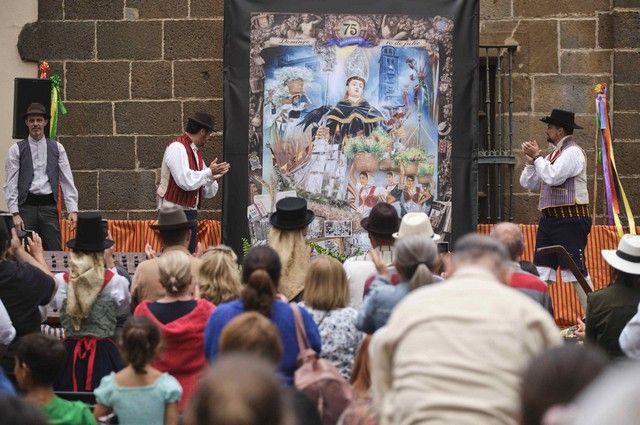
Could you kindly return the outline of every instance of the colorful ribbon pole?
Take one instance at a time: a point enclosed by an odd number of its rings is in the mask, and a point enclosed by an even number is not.
[[[608,115],[607,98],[608,89],[606,83],[600,83],[595,86],[596,102],[596,126],[597,136],[599,140],[599,155],[601,155],[605,193],[607,205],[607,216],[608,224],[615,224],[618,233],[621,238],[624,232],[620,218],[620,202],[624,207],[624,212],[628,220],[629,230],[631,234],[636,234],[636,228],[633,214],[627,197],[622,185],[616,165],[611,133],[611,129]]]
[[[57,138],[57,134],[58,122],[59,114],[66,114],[67,111],[62,101],[60,94],[60,90],[61,78],[58,74],[55,74],[50,77],[51,85],[51,112],[50,129],[49,138],[54,140]]]

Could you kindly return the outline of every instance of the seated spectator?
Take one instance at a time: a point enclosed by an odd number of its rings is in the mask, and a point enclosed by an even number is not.
[[[313,261],[307,272],[305,283],[304,302],[299,305],[307,309],[318,327],[323,347],[321,357],[330,361],[340,372],[348,383],[351,379],[351,373],[355,355],[362,338],[362,334],[355,326],[357,311],[347,306],[349,299],[349,289],[345,272],[340,262],[330,257],[320,257]]]
[[[183,209],[177,206],[161,208],[158,214],[158,223],[150,226],[153,230],[157,230],[162,249],[162,254],[174,251],[181,251],[189,255],[191,263],[191,274],[194,279],[193,291],[197,289],[197,278],[200,265],[200,259],[191,255],[188,248],[191,238],[191,227],[195,225],[195,220],[188,220]],[[153,302],[166,295],[166,291],[160,280],[160,274],[158,264],[158,258],[153,257],[140,263],[136,269],[131,287],[132,301],[132,309],[136,308],[138,304],[145,300]]]
[[[408,293],[422,286],[433,283],[435,279],[430,270],[434,265],[437,254],[437,248],[432,239],[419,235],[410,235],[398,240],[395,246],[395,254],[394,265],[401,278],[401,282],[396,285],[389,285],[389,272],[385,263],[381,261],[377,253],[372,252],[373,261],[379,274],[358,313],[356,324],[357,328],[368,334],[372,334],[386,324],[393,309]]]
[[[275,367],[280,361],[283,352],[283,348],[279,332],[275,325],[268,319],[259,313],[255,312],[248,312],[240,315],[230,321],[223,331],[220,338],[220,353],[224,355],[235,354],[247,354],[256,355],[265,360]],[[297,424],[302,425],[320,425],[321,421],[318,411],[312,400],[303,393],[294,388],[287,387],[285,391],[293,411]]]
[[[305,235],[309,224],[314,220],[314,212],[308,209],[306,200],[298,197],[286,197],[278,201],[275,206],[276,210],[270,217],[271,229],[268,236],[269,246],[275,250],[284,262],[282,263],[279,290],[289,301],[299,301],[301,294],[304,289],[304,279],[310,263],[310,249],[305,239]]]
[[[532,357],[553,346],[561,344],[561,338],[552,318],[535,303],[507,286],[510,275],[508,265],[509,257],[504,246],[491,238],[471,233],[457,240],[452,261],[452,274],[444,283],[423,287],[410,293],[394,310],[386,326],[373,335],[370,351],[374,405],[380,410],[380,424],[414,423],[479,424],[493,423],[516,424],[519,416],[521,374]]]
[[[101,379],[113,371],[118,371],[124,366],[117,347],[113,339],[116,329],[117,317],[127,315],[130,307],[130,297],[127,280],[116,272],[113,262],[113,241],[106,238],[99,213],[80,213],[78,219],[76,238],[67,242],[67,246],[71,249],[68,272],[56,274],[58,289],[51,306],[60,311],[60,320],[66,336],[64,342],[67,352],[66,363],[55,386],[57,391],[91,391],[99,384]]]
[[[385,202],[380,202],[371,209],[369,216],[362,219],[361,224],[362,228],[367,231],[372,248],[381,256],[383,262],[390,267],[391,279],[392,284],[398,283],[400,279],[392,265],[392,260],[395,240],[393,236],[399,229],[400,221],[396,209],[391,205]],[[375,276],[376,269],[370,253],[347,258],[343,265],[348,279],[350,298],[350,306],[357,309],[362,303],[366,290],[367,282],[371,283]]]
[[[271,319],[278,329],[283,343],[284,353],[279,365],[279,369],[285,382],[289,385],[293,385],[293,375],[297,368],[298,346],[295,323],[292,308],[287,304],[276,297],[280,280],[281,266],[280,259],[276,251],[269,247],[263,246],[253,248],[245,257],[243,265],[243,279],[245,286],[240,299],[219,305],[211,316],[205,330],[205,353],[211,362],[218,356],[220,336],[225,326],[235,317],[245,312],[256,311]],[[305,329],[310,345],[318,354],[321,350],[321,341],[317,326],[310,315],[304,308],[300,308],[305,325]]]
[[[239,298],[242,288],[236,255],[231,248],[223,245],[213,247],[209,247],[200,258],[201,264],[199,271],[199,296],[217,305],[226,302],[234,300]]]
[[[185,418],[185,425],[282,425],[287,414],[285,396],[275,375],[273,366],[266,360],[253,356],[236,354],[221,357],[201,381],[191,403]]]
[[[595,344],[604,350],[611,357],[624,357],[619,341],[622,331],[636,313],[637,307],[640,302],[640,236],[627,234],[622,237],[616,250],[602,250],[603,259],[612,267],[612,282],[607,288],[588,294],[585,325],[585,342]]]
[[[53,385],[65,362],[66,352],[64,345],[60,340],[37,333],[32,333],[22,338],[18,345],[14,372],[19,386],[26,394],[26,399],[38,407],[50,425],[92,425],[96,422],[87,405],[78,401],[67,401],[55,395]],[[3,417],[3,421],[7,419]]]
[[[552,348],[536,357],[531,361],[523,376],[521,395],[521,425],[539,425],[546,424],[550,418],[559,412],[569,408],[575,397],[591,384],[606,367],[608,363],[608,359],[600,350],[575,344],[571,344]]]
[[[9,424],[30,425],[49,425],[47,421],[41,413],[29,402],[17,397],[0,394],[0,418],[2,418],[3,423]]]
[[[429,239],[436,243],[441,239],[440,235],[434,233],[429,216],[423,212],[412,212],[404,215],[400,223],[400,227],[398,231],[392,235],[396,241],[407,236],[415,235],[419,235]],[[391,285],[398,285],[402,280],[394,265],[390,261],[388,268],[389,272],[389,276],[387,280]],[[434,277],[434,283],[443,280],[439,273],[433,271],[438,265],[440,258],[443,262],[442,269],[447,269],[445,264],[446,256],[443,255],[441,259],[439,254],[434,262],[434,265],[430,268]],[[364,299],[368,295],[378,273],[372,273],[366,280],[364,284]]]
[[[370,389],[371,384],[369,354],[369,346],[372,336],[366,334],[359,349],[354,363],[351,383],[354,391],[355,397],[353,401],[345,410],[338,421],[338,425],[377,425],[376,411],[372,404]]]
[[[163,342],[163,346],[152,366],[163,372],[167,372],[178,380],[183,390],[183,396],[178,405],[180,411],[184,410],[189,399],[195,390],[198,379],[207,363],[204,353],[203,344],[203,334],[205,326],[215,306],[206,300],[202,299],[194,299],[193,294],[192,264],[190,260],[190,255],[180,250],[174,250],[163,254],[158,260],[160,280],[167,294],[154,302],[144,301],[135,309],[135,316],[147,316],[161,331]]]
[[[553,316],[553,309],[552,302],[546,283],[537,277],[537,268],[533,266],[536,271],[535,275],[522,269],[521,265],[518,260],[524,252],[524,237],[519,225],[508,222],[503,222],[495,225],[491,232],[491,237],[499,241],[505,246],[510,256],[510,260],[509,265],[512,272],[509,284],[511,287],[526,295],[538,303],[544,308]]]
[[[41,319],[39,307],[47,305],[56,292],[56,282],[49,270],[44,259],[41,238],[34,232],[32,240],[27,240],[27,253],[13,228],[10,234],[6,226],[4,220],[0,220],[0,300],[5,308],[14,331],[14,336],[10,339],[14,345],[24,335],[34,332],[39,332]],[[13,373],[14,364],[13,360],[14,346],[7,343],[8,347],[2,356],[2,368],[9,374]],[[12,332],[6,325],[6,318],[4,338],[6,342]]]
[[[150,365],[156,356],[160,342],[160,333],[157,327],[147,317],[131,317],[125,324],[121,338],[121,348],[124,358],[128,365],[118,373],[113,373],[103,378],[99,386],[94,392],[97,404],[94,409],[94,416],[98,420],[111,412],[117,414],[119,425],[135,425],[139,424],[156,425],[177,425],[179,416],[177,404],[182,394],[182,388],[176,379],[167,373],[163,373]]]
[[[13,340],[15,336],[15,329],[8,314],[1,301],[0,302],[0,357],[4,354],[6,348]],[[9,395],[15,395],[15,391],[11,382],[5,373],[2,367],[0,367],[0,394]]]

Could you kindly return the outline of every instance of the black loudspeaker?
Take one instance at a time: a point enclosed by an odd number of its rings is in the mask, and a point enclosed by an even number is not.
[[[51,83],[49,79],[26,78],[15,78],[14,87],[14,103],[13,126],[13,139],[25,139],[28,135],[28,129],[22,116],[30,104],[34,102],[41,103],[50,113],[51,97]],[[49,135],[49,123],[45,130],[45,135]]]

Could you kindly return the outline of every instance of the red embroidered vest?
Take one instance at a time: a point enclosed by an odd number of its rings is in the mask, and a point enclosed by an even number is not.
[[[164,199],[187,208],[199,208],[202,200],[202,188],[191,191],[185,191],[177,185],[172,175],[170,173],[167,189],[164,195]],[[203,161],[202,154],[200,150],[197,151],[197,159],[191,147],[191,140],[186,134],[182,134],[176,141],[182,144],[186,150],[189,163],[189,167],[191,170],[200,171],[203,167]]]

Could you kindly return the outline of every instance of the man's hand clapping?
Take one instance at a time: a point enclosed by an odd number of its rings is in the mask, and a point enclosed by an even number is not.
[[[211,168],[212,175],[214,179],[218,179],[225,175],[230,169],[230,165],[226,162],[217,163],[218,159],[216,157],[211,163],[209,166],[210,170]]]

